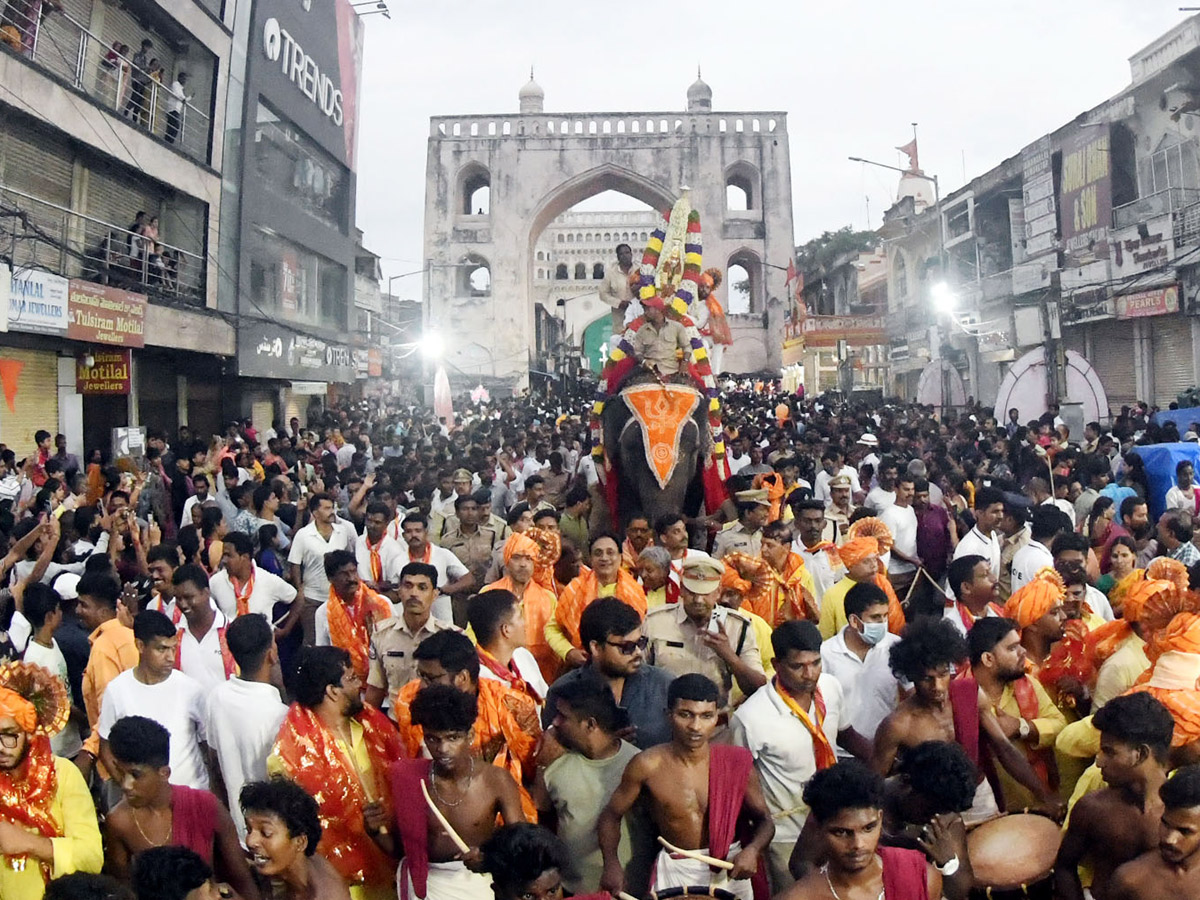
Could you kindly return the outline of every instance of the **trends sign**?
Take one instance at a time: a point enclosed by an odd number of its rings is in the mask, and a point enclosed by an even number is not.
[[[263,36],[263,51],[269,61],[279,63],[282,74],[286,77],[317,106],[319,110],[337,126],[342,126],[344,118],[342,89],[328,75],[322,72],[314,58],[308,55],[297,40],[272,17],[265,21]]]

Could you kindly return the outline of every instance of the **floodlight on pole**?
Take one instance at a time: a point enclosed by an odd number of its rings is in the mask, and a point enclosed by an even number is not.
[[[445,350],[445,344],[441,334],[435,331],[430,331],[425,334],[422,339],[421,350],[422,355],[427,359],[431,361],[435,361],[439,360],[443,357]]]

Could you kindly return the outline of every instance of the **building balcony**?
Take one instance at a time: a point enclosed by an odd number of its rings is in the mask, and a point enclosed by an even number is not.
[[[0,185],[0,258],[9,258],[14,269],[31,268],[50,271],[68,278],[78,278],[146,295],[153,301],[175,301],[198,307],[206,306],[206,262],[203,256],[160,241],[152,243],[144,236],[117,225],[84,215]]]
[[[0,14],[0,51],[15,55],[139,129],[201,164],[210,163],[212,124],[210,116],[189,101],[174,97],[170,90],[174,75],[161,69],[152,73],[133,64],[134,49],[117,52],[125,44],[98,36],[65,12],[52,11],[35,20],[27,17],[20,4],[9,4]]]
[[[1171,188],[1145,197],[1113,209],[1113,228],[1118,229],[1138,224],[1183,208],[1200,203],[1200,190],[1191,188]]]

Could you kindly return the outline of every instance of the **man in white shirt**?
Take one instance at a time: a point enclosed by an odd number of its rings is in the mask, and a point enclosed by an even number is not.
[[[1071,530],[1069,519],[1057,506],[1043,504],[1034,507],[1031,515],[1030,540],[1016,552],[1012,560],[1011,577],[1011,589],[1014,593],[1034,579],[1037,572],[1044,568],[1053,568],[1054,560],[1050,548],[1054,538],[1061,532]]]
[[[824,539],[827,521],[823,502],[813,499],[792,503],[797,533],[792,545],[793,551],[800,555],[813,579],[815,599],[819,609],[825,592],[845,575],[845,567],[837,557],[834,543]]]
[[[870,582],[856,585],[847,592],[844,601],[848,624],[831,638],[823,642],[821,649],[822,672],[836,678],[842,689],[844,702],[844,718],[847,723],[853,722],[858,710],[858,682],[866,667],[877,655],[886,659],[891,648],[900,638],[887,630],[888,600],[882,589]],[[838,757],[847,758],[852,755],[842,747],[837,747]]]
[[[183,621],[177,622],[179,639],[175,667],[198,682],[206,694],[233,675],[234,665],[225,642],[225,634],[229,620],[213,603],[210,596],[208,576],[201,567],[189,564],[176,569],[172,577],[177,614]]]
[[[23,661],[43,666],[58,678],[69,696],[71,689],[66,659],[53,635],[64,618],[61,607],[62,599],[54,588],[40,583],[26,585],[23,598],[24,614],[33,630],[23,655]],[[53,755],[72,760],[82,750],[82,742],[77,724],[73,716],[60,732],[50,738]]]
[[[633,291],[629,283],[629,273],[634,270],[632,248],[627,244],[621,243],[616,248],[617,265],[608,265],[598,291],[600,298],[611,310],[611,332],[614,336],[623,334],[625,312],[634,298]]]
[[[225,617],[231,620],[246,613],[255,613],[264,617],[270,622],[282,625],[287,617],[286,613],[276,614],[275,607],[279,604],[293,605],[297,598],[296,589],[285,580],[258,566],[253,557],[253,543],[249,536],[239,532],[229,532],[223,540],[222,566],[211,578],[209,584],[210,595]],[[280,636],[286,636],[281,628]]]
[[[388,526],[391,516],[387,505],[377,500],[367,506],[364,533],[356,538],[354,550],[358,565],[359,575],[363,582],[377,592],[386,593],[398,582],[388,580],[388,573],[397,573],[404,566],[399,558],[404,551],[399,542],[390,536]]]
[[[227,792],[227,804],[241,839],[245,842],[246,828],[238,799],[243,784],[267,779],[266,762],[287,711],[276,686],[270,683],[270,673],[279,663],[270,623],[261,615],[251,613],[237,618],[230,624],[226,636],[229,649],[241,673],[214,689],[208,696],[205,713],[205,729],[209,745],[213,751]]]
[[[166,103],[167,112],[164,139],[168,143],[175,143],[179,136],[182,123],[182,118],[185,105],[191,98],[186,92],[186,86],[189,75],[185,72],[180,72],[172,83]]]
[[[894,502],[880,512],[879,517],[892,533],[893,543],[888,564],[888,577],[899,598],[906,596],[917,574],[917,568],[921,565],[917,545],[917,518],[912,506],[914,491],[914,477],[906,472],[898,476],[895,486]]]
[[[114,723],[127,716],[139,715],[156,721],[170,732],[170,783],[208,791],[210,781],[205,759],[204,691],[197,681],[174,669],[179,638],[175,627],[167,616],[154,610],[145,610],[135,617],[133,630],[139,657],[138,665],[122,673],[108,683],[103,695],[97,730],[100,740],[100,758],[109,772],[119,771],[107,745],[107,739]]]
[[[754,693],[736,710],[731,721],[731,743],[749,748],[776,831],[770,847],[768,862],[772,884],[777,894],[794,883],[787,864],[808,814],[802,798],[804,786],[818,769],[818,758],[827,766],[836,758],[835,744],[846,727],[841,686],[835,677],[821,672],[821,636],[813,622],[794,620],[782,623],[772,634],[776,677]]]
[[[877,476],[877,485],[868,492],[864,505],[874,509],[878,514],[895,502],[895,487],[898,470],[896,462],[890,458],[885,458],[879,465]]]
[[[479,678],[498,681],[529,696],[540,710],[548,693],[548,688],[536,660],[526,647],[527,633],[523,609],[516,596],[508,590],[486,590],[472,597],[468,605],[468,621],[477,640],[477,650],[480,657]]]
[[[187,498],[184,503],[180,523],[180,528],[193,523],[192,514],[193,507],[199,506],[209,499],[209,477],[202,473],[198,473],[192,477],[192,482],[195,493]]]
[[[861,490],[857,472],[850,466],[844,464],[841,452],[837,448],[829,447],[822,455],[821,463],[823,468],[816,474],[814,482],[814,498],[828,505],[831,498],[829,484],[831,479],[840,475],[850,478],[853,494],[857,494]]]
[[[956,557],[948,566],[947,579],[953,596],[947,598],[942,616],[951,622],[965,638],[977,619],[1004,615],[998,580],[992,571],[988,560],[979,555],[970,554]]]
[[[324,561],[325,555],[334,550],[345,550],[353,547],[357,535],[351,523],[336,519],[335,502],[329,494],[319,493],[311,495],[308,505],[313,520],[295,533],[288,556],[289,580],[302,596],[302,602],[295,604],[282,629],[285,634],[289,633],[298,619],[302,623],[305,643],[312,645],[314,638],[313,621],[317,607],[328,599],[330,584],[325,574]]]
[[[434,602],[432,613],[435,618],[448,622],[453,621],[453,610],[449,595],[463,593],[476,586],[470,572],[452,552],[428,542],[428,521],[421,514],[408,514],[402,521],[402,536],[406,546],[394,559],[393,568],[385,570],[385,580],[393,584],[398,584],[400,570],[410,562],[423,562],[433,566],[438,572],[438,582],[437,587],[441,594]]]
[[[954,553],[954,558],[970,555],[978,555],[987,560],[994,576],[999,579],[1000,573],[1001,545],[997,527],[1004,512],[1004,494],[999,490],[989,486],[979,487],[976,493],[974,509],[976,524],[959,542]]]

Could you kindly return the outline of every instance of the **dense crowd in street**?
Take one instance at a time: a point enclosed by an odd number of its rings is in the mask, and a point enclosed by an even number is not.
[[[728,500],[717,510],[609,510],[590,444],[586,405],[530,397],[465,404],[455,422],[373,401],[321,410],[259,432],[246,419],[218,436],[150,431],[143,457],[110,461],[96,450],[81,461],[47,430],[24,459],[0,447],[0,526],[5,542],[0,623],[0,898],[211,898],[622,898],[699,885],[716,897],[965,899],[977,890],[1027,888],[1046,896],[1108,900],[1200,896],[1200,569],[1200,490],[1186,461],[1165,498],[1154,498],[1137,446],[1179,440],[1140,405],[1073,435],[1054,408],[1032,423],[974,405],[951,415],[901,402],[868,408],[781,392],[773,382],[725,380],[723,398]]]

